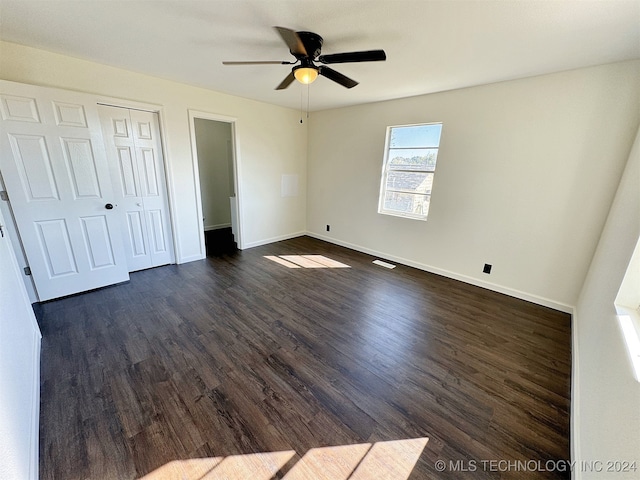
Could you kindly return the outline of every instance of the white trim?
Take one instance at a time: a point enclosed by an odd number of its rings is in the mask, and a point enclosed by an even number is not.
[[[95,95],[97,104],[122,108],[138,110],[154,113],[159,113],[162,109],[164,105],[145,102],[136,101],[101,95]]]
[[[280,236],[248,243],[245,244],[241,250],[260,246],[265,245],[276,242],[290,239],[295,238],[302,236],[308,235],[312,236],[307,232],[302,231],[294,233]]]
[[[358,245],[345,242],[329,237],[312,232],[305,232],[309,236],[348,248],[408,266],[463,282],[527,301],[566,313],[573,314],[575,307],[549,299],[506,287],[500,285],[482,281],[475,278],[453,272],[399,257]]]
[[[11,242],[13,250],[21,272],[28,264],[22,240],[20,236],[11,205],[11,198],[7,201],[0,200],[0,210],[5,222],[6,232]],[[23,275],[22,279],[25,286],[30,303],[34,303],[39,301],[39,297],[32,276]],[[0,172],[0,190],[6,191],[6,187],[3,182],[2,172]]]
[[[202,208],[202,202],[196,140],[195,127],[195,120],[196,118],[227,123],[231,124],[232,149],[234,176],[235,199],[236,203],[238,222],[236,236],[236,241],[240,249],[244,248],[242,231],[243,227],[241,202],[240,179],[241,172],[240,163],[240,157],[238,137],[238,122],[237,118],[218,114],[191,109],[188,109],[193,175],[193,180],[195,191],[199,232],[200,253],[204,259],[206,256],[206,248],[204,238],[205,227],[202,222],[203,215]]]
[[[572,342],[571,348],[572,356],[571,391],[570,396],[570,449],[571,461],[577,465],[581,465],[582,457],[580,439],[580,405],[579,386],[580,374],[578,330],[578,312],[577,309],[573,312],[571,324]],[[571,476],[572,480],[580,480],[583,474],[579,468],[573,468]]]
[[[202,254],[197,254],[184,257],[180,258],[178,264],[183,264],[195,261],[201,260],[205,258],[206,258],[206,253]]]
[[[222,229],[231,227],[233,225],[230,223],[226,223],[222,224],[215,224],[217,225],[204,226],[204,232],[209,231]]]
[[[29,471],[30,479],[34,480],[38,480],[39,476],[39,428],[40,406],[40,370],[41,340],[42,336],[38,328],[34,332],[34,341],[33,358],[34,371],[32,377],[33,381],[30,411],[31,411],[31,424],[30,428],[31,434],[30,451],[29,455],[30,459],[30,466]]]
[[[178,208],[176,204],[176,200],[177,196],[174,191],[176,183],[169,154],[169,137],[164,133],[168,131],[166,125],[164,108],[160,107],[156,112],[157,114],[160,132],[160,140],[165,170],[165,178],[167,198],[169,207],[169,217],[172,234],[173,246],[174,262],[178,263],[178,257],[181,253],[180,236],[178,235],[177,222],[177,216]]]
[[[440,132],[442,132],[443,126],[443,121],[438,122],[432,122],[415,124],[387,126],[385,137],[385,146],[379,194],[378,209],[378,214],[388,215],[393,216],[422,221],[426,221],[428,217],[428,207],[426,213],[419,214],[411,212],[406,212],[395,210],[385,208],[385,200],[387,191],[387,184],[389,173],[392,171],[396,172],[401,171],[423,173],[430,173],[433,175],[432,180],[432,185],[435,179],[436,167],[431,171],[427,170],[391,170],[389,167],[389,158],[390,150],[394,148],[407,149],[425,149],[436,150],[436,160],[440,147],[440,136],[436,147],[391,147],[391,133],[393,128],[409,128],[414,127],[440,125]],[[399,193],[406,193],[412,195],[424,195],[428,196],[430,201],[432,193],[424,194],[413,192],[396,192]]]

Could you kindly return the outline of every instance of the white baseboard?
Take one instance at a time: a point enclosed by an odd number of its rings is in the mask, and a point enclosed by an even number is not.
[[[217,225],[204,226],[204,231],[216,230],[225,228],[229,228],[233,225],[230,223],[227,223],[223,224],[215,224]]]
[[[244,243],[237,247],[242,250],[264,245],[276,242],[290,239],[302,236],[309,234],[305,231],[297,232],[280,236],[252,242]]]
[[[202,254],[192,255],[176,259],[176,264],[181,264],[188,263],[194,261],[201,260],[205,258],[206,258],[206,254]]]
[[[365,247],[336,239],[312,232],[306,232],[306,235],[335,244],[371,255],[376,256],[425,271],[463,282],[527,301],[543,306],[567,313],[573,314],[574,308],[572,306],[549,299],[530,294],[496,284],[479,280],[475,278],[442,269],[378,251]]]

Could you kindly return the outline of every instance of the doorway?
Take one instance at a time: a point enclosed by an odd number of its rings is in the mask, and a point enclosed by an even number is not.
[[[192,147],[196,157],[194,164],[197,168],[200,198],[199,206],[204,248],[207,256],[218,256],[232,253],[237,250],[240,238],[238,215],[237,176],[235,142],[235,124],[233,120],[221,117],[190,112],[192,127]]]

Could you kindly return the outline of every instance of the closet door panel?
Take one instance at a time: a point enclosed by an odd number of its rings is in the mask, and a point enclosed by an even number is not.
[[[154,266],[166,264],[173,262],[173,252],[170,217],[164,164],[158,117],[156,113],[134,110],[130,111],[138,162],[140,182],[142,186],[142,194],[144,209],[146,213],[146,227],[148,234],[149,246]]]
[[[100,106],[100,113],[113,180],[118,186],[118,205],[123,231],[127,233],[124,239],[130,271],[140,270],[174,262],[170,220],[160,134],[157,114],[118,107]]]
[[[4,81],[0,81],[0,167],[17,227],[40,302],[124,281],[129,278],[119,222],[110,208],[104,208],[115,200],[95,99],[87,94]]]

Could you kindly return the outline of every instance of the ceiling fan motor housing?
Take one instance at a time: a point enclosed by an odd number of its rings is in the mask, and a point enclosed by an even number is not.
[[[296,32],[303,44],[307,52],[307,56],[303,55],[303,54],[291,52],[296,58],[300,59],[308,57],[308,58],[313,59],[320,55],[323,42],[323,38],[319,35],[313,32],[299,31],[301,32]]]

